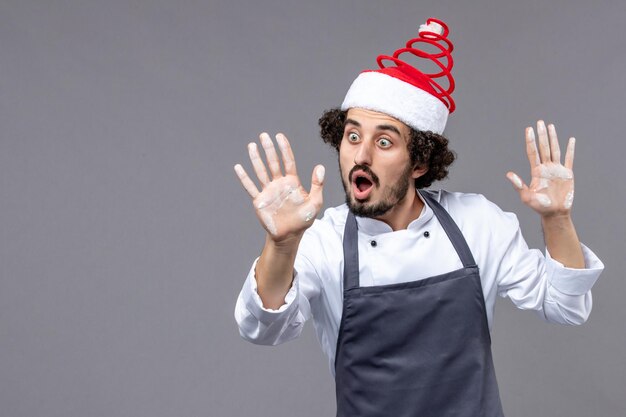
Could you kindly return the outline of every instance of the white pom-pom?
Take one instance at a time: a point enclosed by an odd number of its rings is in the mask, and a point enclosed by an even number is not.
[[[441,35],[443,35],[444,31],[443,26],[435,22],[431,22],[428,24],[424,24],[420,25],[419,29],[419,33],[424,32],[430,32],[435,33]]]

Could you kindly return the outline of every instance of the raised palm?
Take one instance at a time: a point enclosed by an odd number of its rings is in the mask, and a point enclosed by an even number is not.
[[[297,174],[294,156],[287,138],[281,134],[276,135],[276,140],[280,149],[284,170],[283,174],[277,153],[272,141],[267,133],[262,133],[259,138],[266,157],[269,173],[259,153],[256,143],[249,143],[248,150],[250,159],[257,177],[261,185],[261,192],[240,164],[234,166],[241,183],[252,199],[257,216],[265,229],[269,234],[270,238],[277,242],[301,235],[312,223],[324,203],[322,194],[324,174],[324,167],[320,165],[316,166],[313,171],[311,189],[308,194],[302,185]]]
[[[574,138],[569,138],[564,164],[560,163],[561,155],[555,128],[551,123],[546,130],[545,123],[540,120],[537,124],[538,142],[531,126],[526,129],[526,149],[531,169],[531,180],[530,185],[526,185],[519,176],[512,172],[507,173],[508,178],[518,191],[523,202],[543,216],[549,216],[563,214],[568,214],[572,206],[574,194],[574,185],[573,166],[575,142]]]

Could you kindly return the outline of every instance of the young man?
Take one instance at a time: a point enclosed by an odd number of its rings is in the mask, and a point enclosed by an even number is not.
[[[545,257],[525,244],[515,215],[501,211],[481,195],[424,191],[435,180],[444,178],[454,158],[442,134],[449,111],[454,111],[451,49],[446,24],[430,18],[417,37],[390,57],[379,57],[380,70],[362,72],[352,85],[340,109],[327,111],[320,120],[323,140],[337,149],[347,204],[326,210],[321,221],[313,221],[322,207],[323,166],[315,166],[310,193],[305,192],[297,175],[294,156],[284,135],[276,135],[284,168],[283,173],[274,144],[265,132],[260,137],[268,165],[263,162],[255,143],[249,145],[250,159],[262,188],[261,192],[239,164],[234,169],[251,198],[267,236],[261,256],[253,266],[238,299],[235,315],[243,337],[257,344],[278,344],[297,337],[305,321],[313,316],[316,332],[336,379],[338,416],[502,416],[502,411],[491,355],[489,333],[496,295],[510,298],[519,308],[537,310],[547,321],[575,325],[584,322],[591,311],[591,288],[604,266],[597,257],[579,241],[570,217],[574,189],[573,176],[574,142],[571,138],[562,164],[555,126],[537,122],[537,142],[532,128],[526,128],[526,144],[532,179],[528,186],[514,173],[506,174],[525,203],[540,214],[547,248]],[[434,61],[441,71],[426,75],[399,59],[405,52]],[[428,53],[415,47],[423,44],[440,49],[438,53]],[[447,90],[433,80],[442,77],[448,78]],[[383,67],[384,60],[392,60],[393,66]]]

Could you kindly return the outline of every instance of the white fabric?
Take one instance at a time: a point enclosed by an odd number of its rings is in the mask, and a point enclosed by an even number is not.
[[[496,296],[509,297],[518,308],[536,310],[546,321],[567,324],[580,324],[586,320],[592,308],[591,288],[605,267],[590,249],[582,246],[587,269],[569,269],[535,249],[529,249],[522,236],[516,216],[502,211],[481,195],[440,192],[438,200],[450,214],[461,230],[479,267],[488,320],[491,330]],[[286,303],[277,310],[265,309],[257,292],[253,265],[237,301],[235,315],[242,337],[256,344],[274,345],[293,339],[299,335],[306,320],[312,317],[318,339],[328,359],[332,374],[337,338],[342,312],[343,262],[342,239],[348,209],[346,205],[325,210],[324,217],[307,230],[300,244],[295,264],[296,273],[292,287],[285,299]],[[422,279],[458,269],[462,264],[444,231],[429,207],[425,207],[419,218],[413,221],[407,229],[393,232],[387,224],[373,219],[357,217],[359,233],[360,282],[362,286],[381,285]],[[378,243],[374,248],[370,243],[373,239]],[[429,238],[423,235],[428,230]]]
[[[362,108],[387,114],[420,131],[431,131],[440,135],[444,131],[449,111],[442,101],[421,89],[391,76],[377,72],[362,72],[354,81],[348,91],[341,106],[342,111],[352,108]]]
[[[431,32],[436,34],[443,35],[444,31],[443,26],[440,25],[440,24],[433,21],[434,22],[432,22],[428,24],[421,24],[418,31],[419,33],[426,32]]]

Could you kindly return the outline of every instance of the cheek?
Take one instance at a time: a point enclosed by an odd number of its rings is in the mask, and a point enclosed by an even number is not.
[[[405,176],[411,176],[412,172],[412,167],[409,159],[403,159],[391,161],[388,163],[383,171],[386,173],[385,177],[394,182]]]
[[[340,156],[346,153],[348,153],[347,152],[349,148],[346,144],[346,141],[342,139],[339,145],[338,150]]]
[[[347,146],[341,146],[339,150],[339,160],[342,167],[342,169],[346,168],[350,170],[354,160],[354,155],[351,151],[351,147]]]

